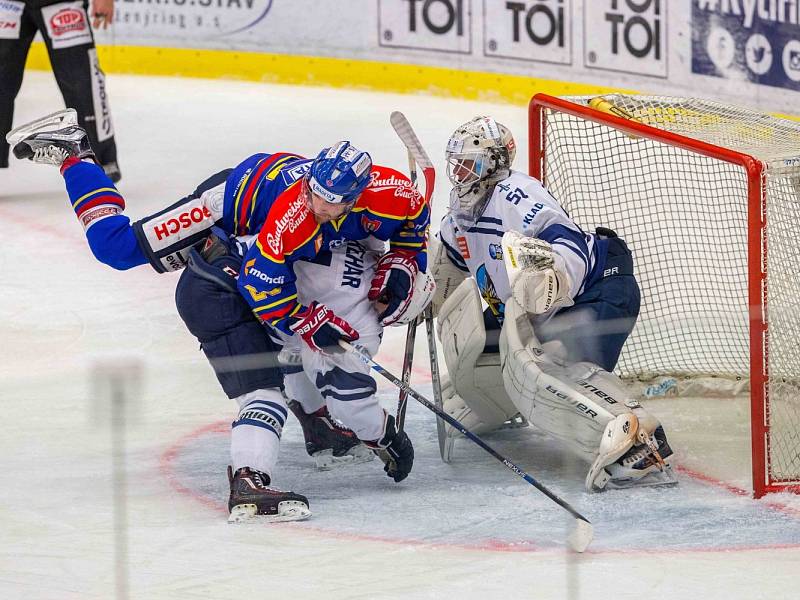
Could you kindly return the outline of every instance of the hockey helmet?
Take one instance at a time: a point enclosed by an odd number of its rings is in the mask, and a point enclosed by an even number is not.
[[[370,182],[371,176],[372,161],[369,154],[354,147],[347,141],[340,141],[329,148],[323,149],[312,163],[308,176],[309,190],[331,204],[347,204],[354,203]]]
[[[447,174],[453,188],[450,199],[450,208],[457,221],[467,224],[476,220],[483,211],[495,184],[509,175],[516,152],[516,145],[509,129],[488,116],[476,116],[471,120],[457,128],[448,141],[446,152]]]

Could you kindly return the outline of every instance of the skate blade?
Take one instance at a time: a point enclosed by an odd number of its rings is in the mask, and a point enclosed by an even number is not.
[[[638,487],[672,487],[677,486],[679,482],[671,466],[666,465],[663,471],[654,471],[640,479],[635,479],[617,480],[611,479],[605,484],[604,490],[615,489],[628,489]]]
[[[256,504],[245,504],[234,506],[231,511],[227,523],[265,522],[269,523],[305,520],[313,515],[307,505],[302,502],[296,501],[283,501],[278,504],[278,513],[273,515],[265,515],[256,513],[258,510]]]
[[[6,136],[6,140],[12,147],[29,136],[39,131],[55,130],[74,125],[77,125],[77,112],[73,109],[69,108],[55,112],[25,124],[10,131]]]
[[[327,471],[334,470],[339,468],[372,461],[376,455],[371,450],[362,445],[351,448],[344,456],[334,456],[331,449],[319,451],[312,456],[318,471]]]
[[[518,414],[506,421],[497,429],[499,431],[511,429],[516,429],[525,428],[529,426],[529,422],[520,414]]]

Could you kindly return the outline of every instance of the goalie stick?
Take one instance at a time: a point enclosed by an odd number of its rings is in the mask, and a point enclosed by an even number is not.
[[[435,179],[435,172],[431,161],[403,112],[395,111],[390,114],[390,123],[407,150],[411,183],[417,187],[417,166],[421,167],[425,181],[424,200],[429,205],[432,196]],[[416,337],[416,329],[420,320],[415,318],[408,326],[405,344],[402,377],[403,384],[409,385],[412,367],[414,348]],[[402,388],[399,395],[396,421],[398,431],[403,430],[407,403],[407,394]]]
[[[359,356],[374,370],[393,383],[434,413],[440,419],[445,421],[498,460],[507,468],[523,479],[565,510],[575,519],[575,527],[568,539],[569,546],[577,552],[583,552],[591,542],[593,537],[593,527],[588,519],[578,512],[564,500],[555,494],[534,478],[508,459],[501,455],[479,437],[467,429],[457,420],[446,413],[422,395],[394,375],[387,371],[367,354],[341,339],[339,345],[346,350],[354,352]]]

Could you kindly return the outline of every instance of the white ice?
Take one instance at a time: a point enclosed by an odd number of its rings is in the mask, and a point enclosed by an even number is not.
[[[439,461],[432,414],[411,400],[408,425],[418,456],[411,476],[399,485],[386,478],[376,462],[334,472],[314,472],[296,422],[287,423],[276,484],[308,495],[315,516],[305,523],[235,526],[226,524],[228,425],[234,415],[234,404],[223,396],[195,340],[186,332],[172,302],[177,275],[157,275],[146,267],[117,273],[93,260],[55,169],[12,160],[11,169],[0,171],[0,402],[4,424],[0,438],[0,598],[73,599],[141,598],[152,599],[346,598],[350,599],[483,598],[589,599],[605,598],[791,599],[800,597],[800,502],[781,494],[758,502],[734,491],[748,486],[747,405],[739,400],[664,400],[651,407],[666,424],[683,469],[678,488],[587,495],[581,488],[584,465],[555,458],[548,440],[529,429],[496,433],[487,440],[589,517],[595,525],[595,542],[583,556],[570,555],[563,546],[569,523],[559,508],[465,439],[456,444],[456,460],[448,466]],[[439,174],[433,221],[437,223],[447,198],[441,149],[452,129],[475,114],[490,113],[517,132],[520,169],[527,163],[525,108],[433,98],[220,81],[110,76],[109,85],[128,215],[140,217],[179,199],[209,175],[257,151],[291,150],[308,155],[342,137],[370,150],[378,162],[404,168],[406,154],[387,123],[391,110],[403,110],[434,158]],[[50,73],[28,73],[17,106],[15,125],[58,109],[62,102]],[[101,385],[113,372],[129,376],[139,368],[140,390],[127,389],[125,428],[111,436],[109,394]],[[399,374],[404,331],[390,330],[378,360]],[[414,384],[429,395],[423,330],[419,330]],[[383,402],[393,406],[397,391],[378,378]],[[124,470],[114,470],[114,448],[124,450]]]

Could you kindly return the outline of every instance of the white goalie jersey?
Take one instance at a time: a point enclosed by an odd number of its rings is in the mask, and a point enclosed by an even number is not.
[[[582,231],[541,183],[523,174],[513,171],[510,175],[496,185],[484,212],[474,225],[462,232],[450,216],[445,216],[441,224],[440,237],[448,257],[458,268],[474,277],[483,298],[494,315],[502,322],[506,302],[511,294],[509,280],[503,261],[502,236],[507,231],[514,231],[549,242],[555,252],[563,258],[570,282],[569,297],[574,298],[601,276],[605,255],[599,256],[596,236]]]

